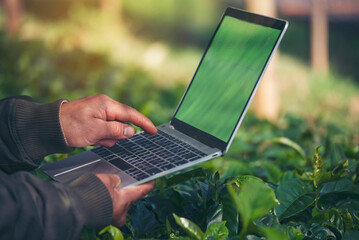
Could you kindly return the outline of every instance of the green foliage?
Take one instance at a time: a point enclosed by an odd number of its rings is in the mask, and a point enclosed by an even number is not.
[[[124,240],[124,238],[120,230],[112,226],[107,226],[98,233],[99,237],[103,240]]]
[[[263,216],[270,210],[277,205],[277,201],[275,197],[273,189],[272,189],[260,179],[252,176],[244,176],[236,179],[235,182],[240,189],[237,193],[233,186],[229,185],[229,192],[233,199],[241,216],[242,224],[241,236],[244,236],[247,231],[247,229],[253,220]]]
[[[322,174],[322,168],[323,166],[322,159],[318,151],[320,147],[317,147],[314,154],[313,158],[313,179],[314,187],[316,188],[318,187],[318,183]]]
[[[155,188],[148,197],[134,204],[129,211],[126,225],[120,229],[110,226],[97,233],[94,229],[84,229],[82,239],[100,240],[107,239],[226,239],[282,239],[359,239],[359,149],[357,131],[345,132],[338,126],[323,123],[320,118],[304,118],[292,115],[281,117],[276,125],[248,114],[227,155],[210,161],[188,171],[158,179]],[[42,103],[60,98],[74,99],[90,94],[105,93],[115,99],[134,107],[158,124],[169,120],[185,88],[181,84],[166,88],[154,84],[154,78],[149,70],[131,62],[117,62],[112,59],[116,55],[126,55],[120,58],[127,58],[126,52],[118,52],[116,47],[113,55],[97,49],[103,46],[72,44],[69,49],[61,45],[67,38],[53,42],[45,38],[9,38],[0,30],[0,98],[20,94],[30,95]],[[219,2],[206,0],[184,2],[161,0],[159,5],[147,0],[143,2],[123,1],[123,20],[131,24],[130,32],[163,42],[169,40],[177,51],[183,51],[183,43],[203,46],[208,40],[208,34],[212,31],[221,11]],[[78,13],[73,10],[71,1],[28,0],[24,2],[24,8],[30,18],[35,18],[23,29],[36,28],[39,20],[50,26],[61,30],[66,18],[77,18],[74,28],[84,29],[88,42],[95,41],[95,35],[86,35],[89,30],[88,18],[81,21]],[[294,97],[285,102],[292,109],[298,108],[315,116],[320,112],[327,111],[326,96],[335,87],[339,95],[355,96],[358,91],[354,84],[345,83],[342,78],[329,77],[318,82],[316,76],[310,75],[309,89],[316,90],[305,103],[318,102],[322,105],[303,107],[303,102]],[[83,11],[99,9],[101,0],[81,0],[76,3],[88,7]],[[340,106],[331,110],[339,120],[344,118],[347,108]],[[67,156],[59,153],[46,157],[45,162],[52,162]],[[188,58],[192,60],[199,50],[191,50]],[[204,9],[206,14],[191,14],[196,9]],[[42,178],[47,178],[40,171],[34,172]],[[127,48],[137,48],[137,41],[132,45]],[[105,40],[108,36],[100,36],[101,42]],[[87,149],[76,149],[73,154]],[[97,26],[95,32],[100,31],[101,25]],[[291,65],[281,64],[286,68]],[[47,26],[39,26],[41,30]]]
[[[204,234],[200,228],[195,224],[194,223],[187,219],[178,217],[177,215],[173,214],[174,217],[176,222],[181,228],[185,230],[185,232],[189,235],[191,239],[201,240],[204,239]]]
[[[276,214],[280,220],[290,217],[298,213],[303,211],[313,204],[315,200],[316,195],[310,185],[302,180],[297,178],[296,178],[283,182],[277,187],[276,191],[276,195],[280,203],[275,209]]]

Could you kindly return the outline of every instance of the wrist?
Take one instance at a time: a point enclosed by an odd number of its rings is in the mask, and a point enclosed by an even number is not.
[[[61,131],[63,135],[63,139],[64,139],[66,145],[69,146],[64,130],[62,120],[62,111],[61,111],[64,104],[68,102],[68,100],[62,100],[61,104],[60,102],[59,113],[59,119]]]

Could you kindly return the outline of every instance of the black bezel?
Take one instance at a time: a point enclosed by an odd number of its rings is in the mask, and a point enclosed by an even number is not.
[[[249,102],[258,84],[267,65],[270,58],[268,58],[254,87],[246,104],[244,109],[240,115],[236,124],[227,142],[226,142],[192,126],[176,118],[175,117],[189,89],[198,70],[201,65],[203,60],[206,55],[208,50],[211,45],[214,38],[225,16],[229,16],[252,23],[280,30],[281,32],[278,38],[271,51],[270,57],[272,55],[274,50],[278,44],[279,39],[280,39],[287,24],[286,21],[252,13],[243,10],[232,8],[227,8],[213,34],[197,68],[194,75],[183,96],[171,120],[170,124],[177,130],[211,147],[214,147],[224,151],[231,140],[243,115],[246,111]]]

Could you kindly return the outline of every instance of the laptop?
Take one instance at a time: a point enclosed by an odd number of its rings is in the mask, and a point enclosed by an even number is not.
[[[157,126],[159,134],[153,135],[142,132],[136,134],[131,138],[118,141],[113,147],[98,147],[41,167],[41,170],[55,180],[64,183],[68,183],[86,172],[117,174],[122,178],[121,188],[128,187],[140,184],[195,165],[223,155],[227,152],[242,121],[267,67],[287,28],[287,21],[268,17],[233,8],[227,8],[224,13],[214,33],[194,75],[183,96],[170,122]]]

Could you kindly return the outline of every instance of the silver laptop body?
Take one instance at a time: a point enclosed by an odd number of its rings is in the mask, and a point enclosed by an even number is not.
[[[153,136],[142,132],[129,139],[121,140],[112,148],[98,147],[41,167],[41,170],[58,182],[68,183],[86,172],[116,174],[120,176],[122,181],[121,187],[127,187],[143,183],[209,160],[225,154],[228,150],[249,106],[267,67],[286,30],[288,23],[283,20],[271,18],[232,8],[227,8],[201,60],[197,69],[180,102],[169,124],[158,125],[159,134]]]

